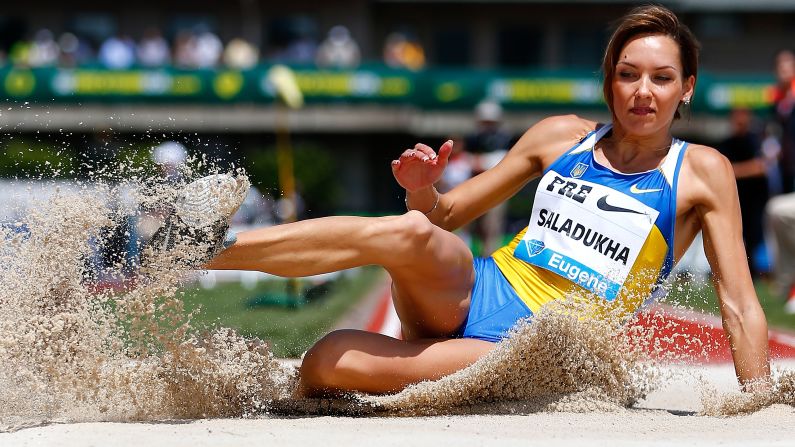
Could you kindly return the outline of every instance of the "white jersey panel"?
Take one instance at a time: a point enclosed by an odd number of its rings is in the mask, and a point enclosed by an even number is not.
[[[514,256],[529,263],[556,273],[608,300],[615,298],[626,280],[659,214],[657,210],[623,192],[605,185],[591,182],[580,178],[566,176],[550,169],[542,178],[537,191],[527,232],[515,250]],[[577,170],[571,172],[576,176]]]

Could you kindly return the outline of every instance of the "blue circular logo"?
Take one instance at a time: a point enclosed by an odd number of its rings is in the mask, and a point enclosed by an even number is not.
[[[532,239],[534,240],[529,240],[525,241],[526,247],[530,256],[534,256],[540,253],[545,249],[545,245],[543,241]]]

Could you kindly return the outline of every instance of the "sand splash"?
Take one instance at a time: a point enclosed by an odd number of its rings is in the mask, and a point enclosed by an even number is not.
[[[0,237],[0,410],[0,431],[51,421],[117,421],[230,416],[241,416],[262,410],[271,399],[284,398],[292,386],[296,373],[278,363],[262,345],[223,328],[203,333],[191,326],[191,314],[183,310],[179,289],[188,272],[174,263],[171,251],[158,258],[138,276],[136,285],[129,291],[91,290],[95,277],[115,277],[132,268],[123,258],[98,270],[90,262],[98,246],[107,242],[108,231],[124,222],[129,209],[117,205],[118,187],[98,182],[58,189],[47,203],[39,203],[18,222],[2,227]],[[136,203],[149,207],[158,201],[169,203],[179,185],[140,183],[130,191]],[[176,248],[184,257],[199,256],[206,247],[183,245]]]
[[[777,371],[773,370],[772,375],[772,384],[768,390],[764,391],[725,393],[716,392],[709,384],[702,385],[702,394],[701,399],[703,407],[702,414],[708,416],[733,416],[753,413],[776,404],[795,406],[795,372],[783,370]]]
[[[392,396],[377,397],[368,399],[381,409],[402,414],[437,414],[451,412],[478,412],[490,407],[508,412],[563,411],[578,412],[611,411],[630,406],[657,386],[659,375],[657,369],[639,342],[638,334],[623,330],[615,318],[595,320],[577,317],[583,309],[575,304],[561,301],[547,307],[530,322],[523,322],[515,328],[510,338],[502,342],[498,348],[468,368],[434,382],[421,383]]]
[[[536,316],[531,324],[519,324],[512,337],[470,367],[434,382],[423,382],[390,396],[356,395],[340,400],[294,398],[298,372],[277,361],[261,341],[246,339],[230,329],[205,330],[192,325],[192,315],[183,309],[180,289],[189,274],[174,257],[200,256],[207,247],[185,243],[155,259],[146,269],[141,269],[132,289],[95,291],[91,286],[96,274],[90,260],[97,246],[107,242],[108,228],[119,227],[130,213],[172,202],[180,184],[161,184],[138,178],[127,187],[134,206],[119,206],[119,186],[100,182],[62,189],[14,224],[0,228],[0,416],[0,432],[51,421],[120,421],[255,416],[266,412],[395,415],[426,415],[483,412],[506,413],[549,411],[618,411],[634,404],[666,379],[656,363],[666,355],[655,351],[653,332],[625,322],[618,314],[599,320],[584,319],[577,300],[549,306]],[[795,404],[795,374],[782,374],[772,392],[756,395],[731,396],[705,401],[705,415],[725,415],[752,411],[774,403]],[[122,258],[99,273],[110,277],[135,268]]]

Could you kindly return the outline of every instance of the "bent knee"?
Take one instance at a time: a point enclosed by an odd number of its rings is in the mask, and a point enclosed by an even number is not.
[[[350,346],[348,342],[351,330],[339,330],[328,334],[315,343],[305,354],[300,369],[300,378],[302,388],[311,395],[331,393],[345,389],[346,382],[345,378],[350,374]]]
[[[429,248],[432,239],[435,231],[440,231],[424,214],[418,211],[412,210],[399,217],[395,222],[395,228],[393,233],[396,238],[394,245],[394,249],[399,253],[400,259],[409,262],[414,261],[416,257],[420,257],[424,256],[424,251]]]

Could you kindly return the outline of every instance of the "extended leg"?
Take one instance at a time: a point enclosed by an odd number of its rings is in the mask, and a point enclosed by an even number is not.
[[[474,279],[471,253],[464,243],[456,236],[433,225],[422,213],[412,211],[403,215],[375,218],[349,217],[329,217],[264,228],[239,234],[237,242],[205,266],[210,269],[257,270],[285,277],[306,276],[371,264],[381,265],[389,272],[393,280],[393,296],[406,338],[449,337],[467,318],[469,293]]]
[[[410,212],[403,215],[372,218],[340,216],[311,219],[288,224],[279,225],[238,233],[236,242],[205,266],[210,269],[257,270],[285,277],[307,276],[371,264],[396,267],[424,260],[426,253],[416,253],[427,247],[434,235],[434,228],[440,232],[446,232],[434,226],[420,212]]]

